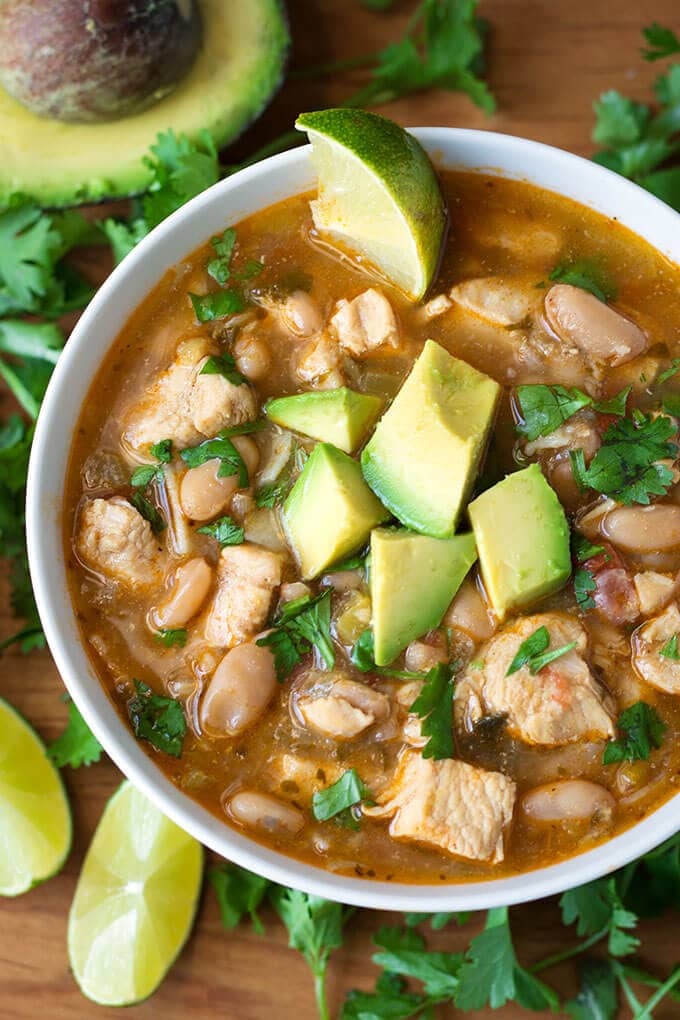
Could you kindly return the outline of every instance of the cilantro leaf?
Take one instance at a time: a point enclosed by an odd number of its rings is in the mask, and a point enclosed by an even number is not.
[[[356,668],[365,673],[372,672],[384,676],[407,680],[416,679],[424,679],[427,674],[404,670],[398,670],[377,666],[374,659],[374,636],[371,628],[367,628],[359,637],[352,649],[350,656],[351,661]]]
[[[435,952],[426,950],[424,938],[413,928],[404,928],[381,927],[372,940],[380,950],[373,955],[373,962],[382,967],[389,973],[421,981],[426,995],[430,998],[439,1001],[452,998],[459,985],[458,974],[460,970],[463,958],[461,953]]]
[[[489,909],[484,930],[471,941],[459,973],[459,986],[455,994],[456,1005],[463,1010],[478,1010],[488,1005],[492,1008],[499,1008],[509,1001],[517,1001],[526,1008],[540,1010],[549,1008],[557,1012],[559,1000],[555,992],[520,965],[517,960],[510,930],[508,907]]]
[[[604,545],[595,545],[578,532],[573,532],[572,537],[572,546],[574,555],[578,563],[582,563],[601,554],[606,552]]]
[[[190,299],[198,322],[203,323],[235,314],[246,309],[247,303],[242,293],[235,289],[224,290],[214,291],[205,295],[189,294]]]
[[[175,646],[184,647],[188,637],[188,631],[184,628],[166,629],[164,628],[154,634],[154,640],[168,648]]]
[[[65,698],[68,708],[68,722],[64,731],[47,748],[48,756],[57,767],[62,768],[67,765],[73,768],[87,766],[100,760],[103,749],[96,737],[93,735],[75,703],[66,694]]]
[[[147,741],[159,750],[177,758],[181,758],[183,740],[188,730],[182,706],[174,699],[155,694],[149,686],[142,681],[134,680],[136,694],[128,701],[127,708],[133,731],[136,737]]]
[[[680,53],[680,39],[672,29],[663,26],[656,22],[642,29],[643,34],[649,48],[642,48],[641,52],[644,59],[648,61],[654,61]]]
[[[134,470],[129,483],[134,487],[139,488],[145,488],[158,477],[158,467],[151,465],[141,465]]]
[[[662,372],[658,377],[656,381],[657,385],[662,384],[677,374],[680,369],[680,358],[673,358],[671,361],[670,367]]]
[[[637,926],[637,916],[623,906],[614,878],[603,878],[575,888],[564,893],[560,900],[563,921],[565,925],[577,924],[577,933],[580,937],[587,936],[594,936],[601,932],[603,937],[608,936],[609,953],[613,956],[623,956],[632,953],[639,944],[639,940],[629,932]]]
[[[580,259],[573,261],[559,264],[552,271],[549,276],[550,281],[568,284],[588,291],[604,303],[616,298],[616,289],[603,268],[596,261],[585,259]]]
[[[670,660],[680,660],[680,654],[678,650],[678,633],[672,635],[659,651],[659,655]]]
[[[652,750],[660,747],[667,727],[653,706],[643,701],[638,701],[627,708],[618,716],[617,727],[620,735],[618,739],[608,741],[603,753],[602,762],[606,765],[623,761],[648,760]]]
[[[516,431],[531,441],[553,432],[582,408],[592,404],[592,399],[586,394],[576,388],[567,388],[559,385],[551,386],[540,384],[530,384],[517,387],[516,394],[522,420],[516,427]]]
[[[544,652],[548,648],[550,641],[549,632],[545,626],[541,626],[535,631],[521,644],[506,673],[508,677],[529,663],[533,657]]]
[[[217,257],[207,264],[207,272],[217,283],[223,286],[229,278],[231,274],[230,264],[237,237],[236,230],[232,228],[227,228],[222,235],[211,238],[211,243],[216,253]]]
[[[108,218],[101,222],[100,226],[110,243],[115,264],[119,264],[149,231],[145,221],[141,218],[136,218],[126,222],[112,218]]]
[[[235,359],[231,355],[225,354],[218,356],[209,356],[199,374],[217,374],[221,375],[234,385],[239,386],[249,382],[241,373],[237,371]]]
[[[258,908],[271,884],[268,880],[235,865],[225,861],[207,871],[207,879],[215,891],[223,927],[228,930],[236,928],[244,915],[249,914],[254,930],[259,934],[264,934],[264,928],[257,912]]]
[[[154,456],[159,463],[170,463],[172,459],[172,439],[164,439],[150,446],[150,451],[152,456]]]
[[[565,1003],[564,1010],[574,1020],[614,1020],[618,1012],[618,998],[617,977],[611,962],[607,960],[585,959],[580,966],[581,986],[577,996]]]
[[[370,791],[365,785],[354,767],[344,772],[337,781],[324,789],[313,793],[312,808],[314,818],[319,821],[326,821],[346,811],[363,800],[371,797]]]
[[[330,629],[330,616],[331,590],[329,589],[314,597],[306,595],[284,604],[273,624],[273,629],[266,635],[255,642],[259,646],[270,647],[274,656],[277,675],[280,681],[284,680],[307,653],[314,647],[327,668],[332,669],[335,662],[335,656]]]
[[[340,1020],[407,1020],[411,1017],[421,1016],[430,1020],[432,1016],[431,1008],[440,999],[433,999],[427,996],[409,991],[406,980],[401,976],[385,971],[377,979],[374,992],[368,992],[353,990],[348,993],[341,1011]]]
[[[577,567],[574,572],[573,579],[574,593],[578,607],[582,612],[593,608],[597,605],[591,594],[596,591],[597,585],[593,573],[588,569],[584,567]]]
[[[145,488],[154,481],[163,482],[163,474],[162,465],[172,461],[172,440],[164,439],[151,446],[150,453],[157,460],[157,465],[141,465],[135,469],[131,477],[131,486],[139,488]]]
[[[577,642],[572,641],[556,649],[549,650],[543,653],[532,657],[529,662],[529,670],[532,675],[537,674],[547,665],[571,651],[576,646]]]
[[[626,413],[628,398],[632,389],[632,383],[610,398],[595,403],[594,408],[599,412],[605,414],[612,414],[620,417],[624,417]]]
[[[237,475],[239,488],[245,488],[248,484],[249,478],[246,465],[237,449],[225,433],[221,433],[215,438],[207,440],[195,447],[190,447],[180,451],[180,456],[190,469],[196,467],[216,458],[221,461],[218,473],[218,477]]]
[[[628,505],[632,503],[649,504],[651,495],[665,495],[673,481],[672,471],[658,461],[666,459],[675,459],[677,444],[670,439],[677,434],[673,422],[665,416],[655,417],[636,411],[633,419],[623,418],[612,424],[604,434],[601,446],[587,468],[582,450],[570,451],[573,475],[580,488],[591,488]]]
[[[140,491],[136,491],[130,496],[129,501],[137,510],[149,523],[154,534],[160,534],[167,526],[165,520],[159,511]]]
[[[151,148],[152,155],[146,158],[145,162],[150,174],[150,181],[147,193],[142,200],[143,215],[146,226],[150,230],[192,198],[219,180],[220,170],[217,151],[208,131],[201,132],[198,140],[192,142],[184,135],[177,136],[171,129],[158,135],[156,142]]]
[[[430,738],[422,750],[422,757],[438,760],[453,757],[455,752],[453,734],[453,697],[454,691],[453,670],[450,665],[439,663],[426,674],[423,688],[409,709],[422,719],[421,734]]]
[[[272,509],[284,502],[286,497],[292,486],[292,482],[289,475],[286,477],[281,477],[277,481],[265,484],[258,489],[256,495],[256,506],[260,508]]]
[[[241,544],[243,543],[245,536],[244,528],[236,524],[231,517],[225,515],[212,522],[197,529],[197,533],[206,534],[217,540],[222,547]]]

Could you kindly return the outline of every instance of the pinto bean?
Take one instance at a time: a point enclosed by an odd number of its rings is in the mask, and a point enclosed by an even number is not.
[[[448,662],[448,657],[445,648],[436,646],[425,642],[416,640],[411,642],[406,649],[405,656],[405,665],[407,670],[415,672],[427,672],[438,664]]]
[[[223,657],[211,679],[201,705],[200,718],[203,728],[214,736],[237,736],[254,724],[266,710],[277,689],[277,681],[273,655],[267,647],[261,647],[254,643],[244,643],[233,648]]]
[[[253,335],[245,334],[234,342],[233,352],[238,370],[251,381],[259,381],[266,376],[271,366],[271,353],[268,345],[263,338]]]
[[[545,298],[545,313],[547,321],[557,335],[570,344],[597,361],[603,361],[615,366],[625,363],[644,352],[648,343],[647,335],[633,322],[585,290],[568,284],[555,284],[549,290]]]
[[[318,303],[308,294],[301,290],[295,290],[287,299],[282,306],[281,313],[284,323],[290,331],[301,337],[310,336],[320,331],[323,325],[321,313]]]
[[[680,505],[653,504],[645,507],[623,506],[607,513],[601,524],[601,531],[611,543],[626,552],[646,554],[669,550],[680,546]]]
[[[249,828],[259,829],[270,834],[283,835],[296,835],[304,825],[304,817],[300,811],[272,796],[252,791],[240,791],[228,801],[228,811],[236,821]]]
[[[176,628],[184,626],[200,609],[211,587],[213,570],[203,558],[194,558],[178,567],[175,572],[173,586],[168,598],[156,609],[152,611],[152,617],[157,626],[164,628]]]
[[[191,520],[202,521],[210,520],[223,511],[238,488],[238,474],[219,477],[221,461],[214,458],[197,467],[190,468],[185,474],[180,485],[180,501],[183,513]],[[259,448],[250,436],[236,436],[232,441],[244,461],[250,478],[255,474],[259,461]]]
[[[588,781],[587,780],[560,780],[537,787],[529,791],[522,800],[522,810],[530,820],[537,823],[586,821],[598,816],[603,819],[611,819],[616,806],[615,798],[601,785]]]

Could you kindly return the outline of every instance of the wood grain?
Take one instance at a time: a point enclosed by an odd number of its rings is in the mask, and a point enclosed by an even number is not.
[[[600,92],[612,87],[643,100],[660,69],[642,63],[639,54],[641,24],[656,20],[680,30],[677,0],[650,0],[643,7],[635,0],[482,0],[481,11],[492,23],[488,80],[499,101],[499,113],[487,119],[466,98],[440,90],[385,106],[384,112],[406,125],[455,125],[490,129],[533,138],[584,154],[591,153],[592,102]],[[282,926],[269,916],[266,937],[260,938],[243,925],[235,934],[222,931],[212,893],[205,892],[193,936],[160,990],[150,1001],[125,1011],[130,1020],[177,1020],[191,1015],[192,1020],[314,1020],[316,1014],[308,972],[300,955],[287,949]],[[120,1012],[96,1007],[81,996],[69,974],[65,940],[67,914],[82,858],[104,805],[121,778],[114,766],[107,762],[65,775],[75,817],[75,847],[62,874],[17,900],[5,900],[0,907],[0,1020],[32,1020],[43,1015],[53,1020],[120,1019]],[[356,0],[296,0],[289,5],[293,37],[292,68],[355,56],[386,44],[400,35],[413,5],[398,2],[395,14],[377,15],[363,9]],[[65,722],[60,680],[47,652],[24,657],[10,650],[0,661],[0,692],[23,712],[47,741],[59,732]],[[236,161],[290,126],[297,112],[340,102],[362,83],[362,73],[354,72],[319,80],[301,78],[288,81],[264,116],[233,149]],[[362,911],[352,923],[345,948],[334,956],[329,983],[332,1006],[338,1006],[347,988],[371,986],[376,972],[370,962],[370,934],[385,917]],[[569,942],[554,902],[546,901],[513,910],[513,928],[521,958],[526,964]],[[674,916],[642,925],[644,963],[660,974],[679,958],[680,919]],[[463,930],[440,932],[435,943],[452,951],[463,947],[476,927],[474,921]],[[15,628],[8,611],[7,586],[0,581],[0,638]],[[567,965],[550,977],[562,992],[574,991],[576,973]],[[528,1015],[511,1005],[496,1013],[479,1012],[477,1017],[510,1020]],[[657,1020],[668,1020],[679,1015],[678,1005],[657,1010]]]

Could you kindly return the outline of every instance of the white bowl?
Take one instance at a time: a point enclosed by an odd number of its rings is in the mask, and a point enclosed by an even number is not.
[[[56,367],[37,424],[28,475],[27,527],[30,567],[37,603],[49,646],[68,690],[107,753],[126,776],[182,828],[225,857],[276,882],[339,901],[360,906],[411,911],[472,910],[536,899],[587,882],[628,863],[680,829],[680,794],[633,827],[603,845],[565,861],[516,876],[454,885],[414,885],[366,880],[334,874],[265,848],[226,824],[184,794],[163,775],[121,719],[99,681],[82,646],[67,587],[62,540],[62,501],[70,444],[84,399],[107,351],[133,311],[168,270],[204,243],[216,231],[284,198],[309,189],[315,184],[307,146],[269,158],[213,186],[176,212],[145,238],[103,284],[76,326]],[[490,132],[445,128],[413,129],[438,166],[496,173],[509,178],[523,179],[568,197],[620,221],[675,262],[680,262],[680,216],[639,187],[587,160],[535,142]]]

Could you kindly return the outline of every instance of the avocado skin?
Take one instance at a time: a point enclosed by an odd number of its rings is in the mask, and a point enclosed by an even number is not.
[[[448,539],[436,539],[403,529],[375,528],[371,535],[370,580],[373,620],[375,662],[379,666],[388,666],[410,642],[439,626],[446,611],[477,556],[474,537],[470,533],[458,535]]]
[[[24,194],[48,209],[105,201],[143,193],[150,181],[150,170],[143,161],[159,134],[170,129],[195,141],[206,130],[219,149],[237,138],[263,110],[283,80],[290,40],[287,18],[281,0],[198,0],[204,31],[204,45],[189,73],[170,94],[145,110],[106,123],[78,124],[49,120],[30,112],[0,88],[0,145],[4,155],[0,168],[0,206],[8,203],[12,195]]]
[[[531,604],[561,588],[571,575],[570,533],[564,511],[555,493],[535,463],[522,470],[512,473],[479,496],[467,508],[477,544],[483,581],[492,606],[499,619],[503,620],[509,610]]]

